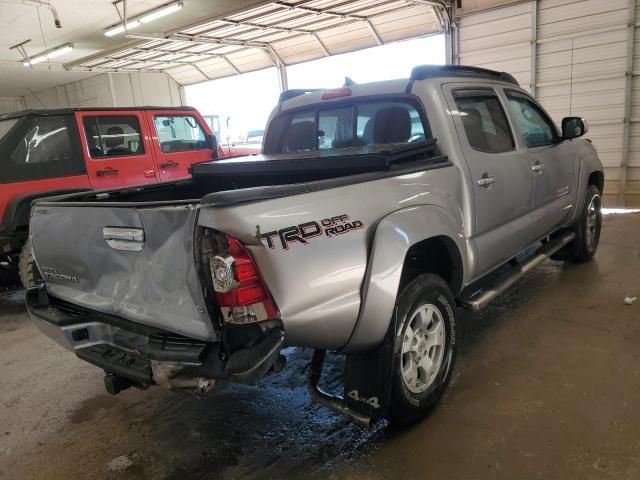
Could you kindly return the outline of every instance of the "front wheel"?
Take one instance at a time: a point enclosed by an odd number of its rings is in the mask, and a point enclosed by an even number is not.
[[[394,360],[389,418],[394,424],[410,424],[420,419],[434,407],[443,394],[451,378],[456,355],[456,324],[454,299],[448,286],[438,275],[423,274],[411,281],[402,291],[398,297],[394,313],[398,322],[394,343]]]
[[[568,256],[566,260],[572,263],[582,263],[590,261],[596,253],[599,243],[602,225],[602,201],[600,192],[596,186],[592,185],[587,189],[582,214],[574,227],[575,239],[568,246]]]

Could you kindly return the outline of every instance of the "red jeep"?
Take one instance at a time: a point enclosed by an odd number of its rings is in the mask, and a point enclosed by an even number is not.
[[[42,197],[92,189],[106,189],[174,180],[188,177],[191,164],[216,158],[258,153],[259,149],[247,150],[221,149],[207,124],[198,111],[190,107],[139,107],[125,108],[36,110],[0,115],[0,284],[14,278],[17,269],[24,286],[32,285],[37,274],[31,255],[31,247],[27,245],[30,207],[33,200]]]

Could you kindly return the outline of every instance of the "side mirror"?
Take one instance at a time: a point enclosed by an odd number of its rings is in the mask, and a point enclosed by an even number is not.
[[[579,117],[565,117],[562,121],[562,132],[564,140],[576,138],[580,137],[586,134],[589,130],[587,122],[583,119]]]

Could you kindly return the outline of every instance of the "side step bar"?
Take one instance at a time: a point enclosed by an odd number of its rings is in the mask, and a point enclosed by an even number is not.
[[[528,272],[547,260],[555,253],[572,241],[575,237],[575,233],[568,233],[544,245],[531,257],[520,266],[512,268],[511,271],[495,280],[495,284],[491,284],[479,289],[475,289],[471,295],[462,301],[462,306],[474,312],[478,312],[485,307],[493,300],[510,287],[523,276]]]

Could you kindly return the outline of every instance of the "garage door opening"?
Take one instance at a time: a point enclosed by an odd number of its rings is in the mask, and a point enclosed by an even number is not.
[[[270,113],[276,104],[280,92],[277,72],[274,67],[262,70],[210,81],[185,87],[187,104],[195,107],[204,115],[212,119],[212,123],[219,127],[220,143],[225,144],[241,144],[259,142]],[[445,64],[445,40],[443,35],[435,35],[324,58],[287,67],[289,88],[330,88],[342,85],[347,76],[357,83],[363,83],[408,77],[413,66],[424,64]]]

